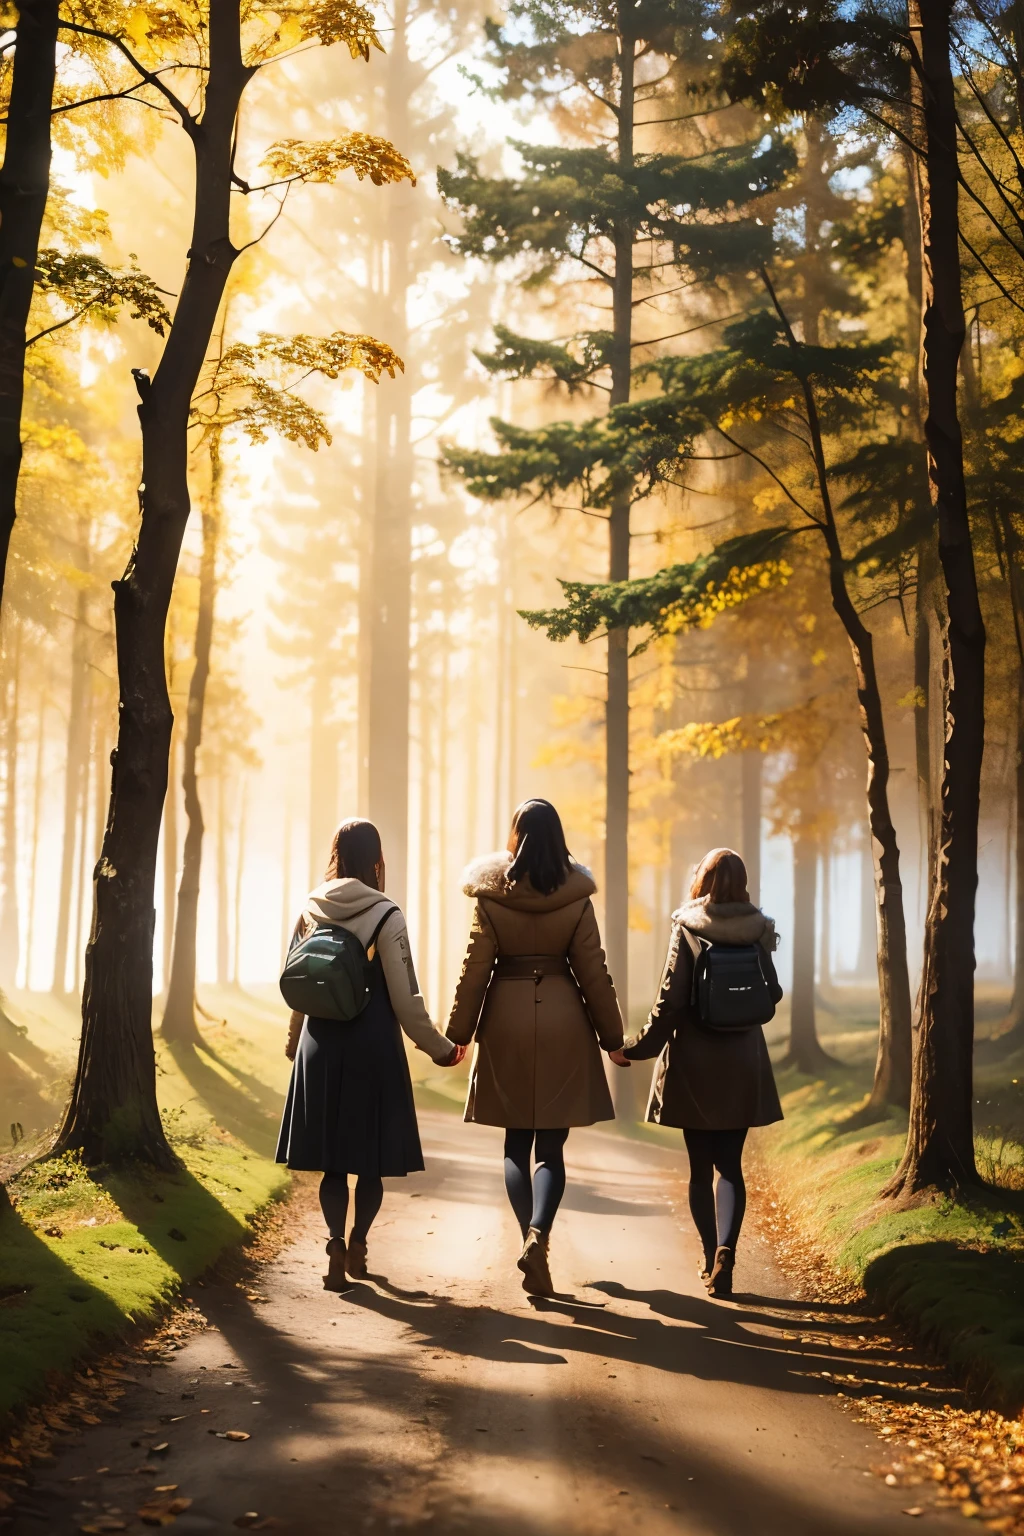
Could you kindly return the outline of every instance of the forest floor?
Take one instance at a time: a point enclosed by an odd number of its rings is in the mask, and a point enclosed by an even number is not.
[[[102,1423],[51,1437],[51,1459],[38,1462],[7,1526],[12,1536],[129,1530],[165,1523],[184,1533],[244,1528],[319,1533],[340,1529],[603,1535],[630,1530],[708,1536],[888,1536],[914,1517],[934,1531],[963,1529],[934,1473],[935,1451],[894,1447],[891,1426],[868,1427],[866,1417],[913,1404],[933,1412],[956,1399],[935,1369],[879,1328],[855,1298],[821,1301],[782,1274],[762,1233],[744,1241],[733,1304],[708,1300],[696,1274],[697,1251],[685,1214],[685,1163],[680,1153],[595,1131],[571,1134],[569,1188],[552,1247],[557,1298],[533,1302],[523,1294],[514,1262],[518,1244],[501,1183],[500,1133],[430,1111],[422,1117],[428,1172],[391,1183],[370,1249],[371,1278],[335,1295],[322,1290],[323,1232],[312,1180],[300,1179],[289,1207],[289,1231],[241,1290],[235,1282],[207,1281],[149,1354],[136,1354],[118,1376]]]
[[[678,1134],[636,1125],[633,1140],[599,1131],[572,1135],[573,1178],[554,1253],[558,1302],[531,1305],[517,1286],[512,1225],[504,1205],[495,1137],[458,1124],[466,1070],[445,1073],[413,1054],[418,1099],[428,1125],[428,1174],[392,1187],[375,1237],[370,1267],[388,1276],[334,1298],[321,1291],[322,1233],[311,1185],[301,1179],[270,1228],[288,1233],[256,1244],[253,1274],[196,1277],[219,1249],[238,1250],[256,1209],[279,1192],[281,1172],[270,1162],[287,1071],[279,1006],[269,996],[211,993],[202,1051],[158,1049],[160,1096],[190,1176],[152,1206],[74,1177],[37,1189],[31,1167],[14,1184],[31,1248],[68,1290],[67,1262],[81,1264],[106,1337],[123,1336],[128,1315],[152,1320],[174,1292],[190,1294],[155,1338],[81,1367],[63,1395],[19,1418],[20,1440],[0,1456],[0,1525],[22,1531],[122,1530],[175,1522],[180,1529],[332,1529],[342,1499],[348,1526],[519,1531],[866,1532],[898,1530],[908,1515],[946,1529],[950,1501],[994,1530],[1024,1532],[1024,1424],[969,1409],[911,1348],[882,1331],[859,1286],[878,1262],[936,1261],[885,1299],[948,1358],[958,1340],[985,1340],[984,1307],[1007,1304],[990,1341],[1007,1360],[1022,1352],[1017,1184],[1024,1125],[1013,1060],[979,1073],[980,1148],[1006,1216],[968,1208],[912,1213],[891,1230],[873,1195],[901,1145],[897,1121],[853,1133],[836,1126],[866,1092],[874,1039],[870,1003],[821,1016],[824,1039],[844,1065],[817,1081],[782,1074],[787,1121],[752,1138],[752,1231],[738,1275],[747,1292],[733,1307],[707,1301],[696,1279]],[[43,1145],[71,1071],[72,1011],[34,996],[11,1000],[15,1038],[0,1037],[0,1124],[21,1120],[25,1134],[0,1162],[8,1175]],[[65,1307],[68,1329],[37,1306],[34,1340],[0,1274],[0,1329],[39,1376],[57,1364],[53,1332],[80,1352],[88,1305]],[[951,1314],[923,1327],[937,1287]],[[945,1222],[946,1248],[935,1254],[928,1223]],[[951,1259],[984,1265],[980,1278],[949,1267]],[[115,1241],[108,1225],[123,1217],[133,1228]],[[993,1262],[1010,1258],[1014,1273],[1000,1281]],[[113,1200],[118,1211],[86,1210],[89,1201]]]

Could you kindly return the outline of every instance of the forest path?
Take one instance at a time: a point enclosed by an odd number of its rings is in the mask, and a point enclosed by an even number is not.
[[[17,1517],[16,1534],[143,1528],[135,1514],[155,1485],[192,1501],[171,1527],[178,1532],[229,1532],[241,1526],[309,1533],[403,1530],[545,1536],[643,1531],[644,1536],[868,1536],[911,1528],[902,1509],[924,1505],[926,1529],[962,1529],[961,1520],[934,1508],[927,1488],[888,1488],[870,1469],[886,1461],[884,1442],[827,1397],[839,1389],[819,1374],[867,1376],[883,1385],[921,1373],[921,1367],[856,1339],[872,1329],[854,1310],[795,1302],[759,1238],[744,1243],[733,1305],[708,1300],[696,1275],[696,1247],[685,1216],[685,1160],[672,1153],[598,1132],[573,1132],[569,1142],[570,1186],[551,1247],[559,1299],[530,1303],[518,1285],[516,1236],[500,1180],[500,1133],[428,1114],[422,1116],[428,1172],[391,1185],[370,1245],[370,1271],[388,1276],[335,1295],[323,1291],[324,1249],[319,1211],[300,1216],[296,1237],[256,1277],[262,1304],[221,1282],[194,1293],[211,1326],[191,1336],[165,1368],[135,1374],[116,1420],[86,1431],[35,1483],[32,1515]],[[231,1429],[251,1436],[237,1443],[216,1436]]]

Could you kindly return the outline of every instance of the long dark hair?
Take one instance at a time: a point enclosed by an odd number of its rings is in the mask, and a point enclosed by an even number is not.
[[[717,848],[708,852],[699,863],[694,873],[690,891],[691,899],[708,898],[711,904],[723,904],[749,902],[747,871],[739,854],[729,848]]]
[[[350,818],[340,824],[333,838],[326,874],[327,880],[349,877],[354,878],[373,889],[379,889],[376,867],[384,861],[379,831],[371,821],[359,818]]]
[[[561,822],[555,807],[547,800],[531,799],[522,803],[514,813],[507,847],[512,856],[512,862],[506,874],[506,883],[511,887],[526,877],[539,893],[549,895],[564,884],[568,875],[571,856],[567,847]]]

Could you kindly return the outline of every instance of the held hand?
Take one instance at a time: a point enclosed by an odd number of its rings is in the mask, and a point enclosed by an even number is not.
[[[631,1067],[632,1063],[624,1054],[622,1048],[608,1052],[609,1060],[619,1067]]]
[[[454,1067],[460,1064],[464,1059],[466,1055],[468,1047],[463,1044],[457,1044],[451,1057],[440,1064],[444,1067]]]

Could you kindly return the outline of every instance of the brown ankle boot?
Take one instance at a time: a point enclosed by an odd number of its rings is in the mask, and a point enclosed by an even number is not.
[[[554,1294],[548,1261],[549,1234],[541,1232],[538,1228],[530,1227],[517,1266],[523,1274],[523,1288],[528,1294],[547,1297]]]
[[[354,1279],[362,1279],[367,1277],[367,1241],[353,1236],[349,1240],[347,1253],[346,1266],[348,1275]]]
[[[323,1278],[324,1289],[331,1291],[341,1291],[347,1289],[346,1272],[346,1246],[344,1240],[339,1238],[331,1238],[326,1245],[326,1249],[329,1259],[329,1271]]]

